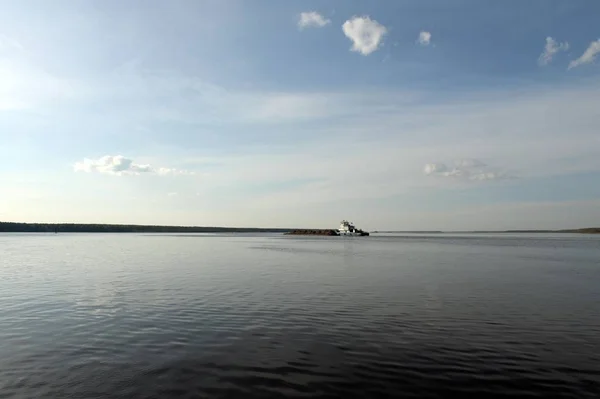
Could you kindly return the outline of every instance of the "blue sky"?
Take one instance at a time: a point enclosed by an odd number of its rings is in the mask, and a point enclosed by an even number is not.
[[[436,229],[555,228],[600,225],[600,74],[600,31],[596,20],[600,7],[597,1],[309,1],[40,1],[0,2],[0,220],[245,226],[334,227],[345,217],[368,229]]]

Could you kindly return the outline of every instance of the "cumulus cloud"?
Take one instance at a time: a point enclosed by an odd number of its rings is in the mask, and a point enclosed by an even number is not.
[[[81,171],[90,173],[95,172],[107,174],[122,175],[133,174],[148,173],[153,171],[150,165],[144,165],[135,163],[130,159],[129,159],[119,155],[115,156],[104,156],[95,160],[86,158],[81,162],[77,162],[74,167],[76,171]]]
[[[156,174],[161,176],[172,175],[193,175],[194,172],[169,168],[162,168],[154,169],[151,165],[135,163],[133,160],[120,155],[112,156],[108,155],[97,159],[85,159],[81,162],[76,162],[73,169],[77,172],[82,172],[91,173],[95,172],[105,174],[116,175],[120,176],[125,175],[138,175],[143,173]]]
[[[569,43],[565,42],[559,43],[551,37],[547,37],[545,46],[544,50],[538,59],[538,65],[543,66],[548,65],[552,60],[555,54],[556,54],[560,51],[565,51],[569,49]]]
[[[421,31],[419,34],[417,41],[420,45],[427,46],[431,43],[431,33],[426,31]]]
[[[474,159],[462,159],[454,162],[449,166],[444,163],[429,163],[424,166],[424,174],[431,176],[435,176],[455,178],[474,181],[511,179],[515,177],[505,171],[493,168],[478,160]]]
[[[330,23],[330,20],[325,18],[320,14],[314,11],[309,12],[302,12],[299,19],[298,23],[298,27],[302,29],[308,27],[323,27]]]
[[[440,174],[447,172],[448,169],[445,164],[441,163],[430,163],[425,165],[424,170],[425,175]]]
[[[581,56],[577,59],[573,61],[569,64],[568,69],[571,69],[578,66],[585,64],[592,63],[596,58],[596,57],[600,52],[600,38],[598,40],[591,42],[589,46]]]
[[[358,52],[364,55],[368,55],[378,49],[383,38],[387,31],[386,27],[371,19],[367,16],[361,17],[354,17],[348,20],[341,26],[344,33],[353,43],[351,50],[352,51]]]

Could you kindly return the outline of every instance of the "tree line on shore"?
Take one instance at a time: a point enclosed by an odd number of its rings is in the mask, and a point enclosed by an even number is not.
[[[73,233],[77,232],[84,233],[137,233],[141,232],[150,233],[208,233],[231,232],[266,233],[267,232],[286,232],[292,229],[268,228],[217,227],[181,226],[143,225],[98,224],[58,223],[30,223],[0,222],[0,232],[26,232],[57,233],[61,232],[68,233]]]

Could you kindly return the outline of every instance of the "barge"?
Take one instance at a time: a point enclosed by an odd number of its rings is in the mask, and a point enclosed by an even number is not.
[[[339,229],[298,229],[292,230],[286,233],[286,235],[308,235],[331,236],[369,236],[369,232],[367,232],[361,229],[357,229],[353,223],[343,220],[340,224]]]

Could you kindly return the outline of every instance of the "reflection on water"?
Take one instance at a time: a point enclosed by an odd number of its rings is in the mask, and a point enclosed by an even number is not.
[[[372,236],[367,238],[299,237],[248,234],[244,235],[22,235],[0,235],[0,398],[59,397],[95,398],[100,397],[144,398],[157,397],[440,397],[454,393],[490,397],[522,395],[583,398],[600,396],[600,239],[586,236]]]

